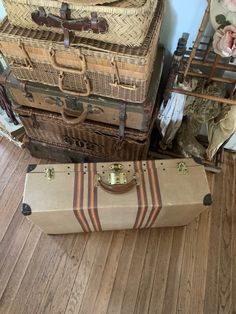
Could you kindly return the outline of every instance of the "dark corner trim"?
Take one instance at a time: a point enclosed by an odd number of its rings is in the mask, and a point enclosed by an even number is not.
[[[192,159],[198,164],[203,165],[203,161],[200,157],[196,157],[192,156]]]
[[[36,168],[37,164],[29,164],[27,168],[27,173],[28,173],[32,171]]]
[[[28,216],[31,215],[32,211],[31,212],[31,208],[28,204],[24,203],[22,205],[22,210],[21,211],[24,216]]]
[[[205,195],[203,199],[203,203],[205,206],[209,206],[212,205],[213,202],[212,195],[209,193]]]

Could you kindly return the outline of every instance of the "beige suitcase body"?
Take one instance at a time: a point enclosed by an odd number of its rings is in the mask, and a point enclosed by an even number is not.
[[[181,226],[189,223],[212,203],[211,196],[204,168],[191,159],[173,159],[171,160],[141,161],[116,163],[65,164],[45,165],[33,165],[29,166],[25,184],[22,209],[22,213],[48,234],[57,234],[108,230],[133,229],[154,227]]]

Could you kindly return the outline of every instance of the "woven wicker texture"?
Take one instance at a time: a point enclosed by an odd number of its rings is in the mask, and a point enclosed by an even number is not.
[[[76,31],[76,34],[83,37],[95,39],[116,44],[132,46],[139,46],[143,43],[154,14],[156,8],[159,2],[158,0],[146,0],[145,2],[141,2],[138,0],[122,0],[109,5],[89,6],[73,4],[68,5],[71,11],[71,18],[74,19],[89,17],[92,12],[96,12],[99,17],[105,18],[108,24],[108,32],[103,34],[83,31],[81,32]],[[31,13],[36,10],[41,6],[44,7],[45,11],[54,15],[59,16],[61,4],[59,1],[31,0],[4,0],[3,2],[10,21],[14,25],[31,29],[49,30],[60,33],[64,31],[60,28],[49,28],[45,26],[39,26],[31,20]]]
[[[11,64],[13,73],[18,79],[41,83],[53,86],[57,86],[62,90],[59,80],[60,72],[63,72],[63,91],[77,91],[78,97],[80,93],[95,94],[132,102],[140,103],[145,101],[153,68],[156,53],[163,10],[163,6],[161,4],[156,11],[143,47],[133,49],[122,46],[105,44],[101,42],[90,40],[86,40],[87,44],[75,37],[72,47],[66,49],[61,41],[57,42],[55,40],[60,36],[49,32],[31,31],[21,28],[11,26],[7,20],[4,21],[0,28],[1,51],[5,56],[9,64]],[[58,64],[63,64],[64,71],[59,70],[52,61],[49,55],[50,48],[55,52],[55,59]],[[86,68],[82,75],[65,69],[65,67],[81,70],[82,63]],[[27,61],[31,64],[31,69],[26,65]],[[88,82],[87,87],[84,80],[85,75]],[[91,50],[91,43],[95,44]]]
[[[126,129],[124,139],[120,139],[118,133],[118,128],[112,126],[99,123],[95,123],[88,121],[76,127],[66,125],[58,114],[48,113],[49,112],[23,107],[19,107],[15,110],[19,115],[22,122],[26,130],[26,134],[32,139],[49,144],[71,149],[77,150],[83,154],[91,154],[95,157],[105,158],[109,156],[115,160],[141,160],[146,158],[150,142],[150,135],[156,115],[154,114],[150,129],[147,133]]]
[[[89,6],[101,4],[106,4],[118,1],[116,0],[67,0],[68,5],[69,4],[80,5],[89,5]],[[63,0],[57,0],[57,1],[62,3],[63,2],[65,1]]]

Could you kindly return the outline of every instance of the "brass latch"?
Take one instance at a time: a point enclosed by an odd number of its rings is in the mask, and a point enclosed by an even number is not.
[[[114,164],[109,167],[109,168],[113,171],[109,172],[108,179],[109,184],[113,185],[118,184],[126,184],[127,182],[127,173],[125,172],[121,172],[122,168],[123,170],[123,165],[121,164]]]
[[[55,173],[55,172],[54,168],[45,168],[44,171],[45,177],[49,180],[50,180],[54,179]]]
[[[177,170],[179,173],[184,175],[188,174],[188,168],[185,162],[181,162],[177,163]]]

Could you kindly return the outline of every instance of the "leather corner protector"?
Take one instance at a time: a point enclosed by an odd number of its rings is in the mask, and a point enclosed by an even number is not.
[[[22,205],[22,210],[21,211],[24,216],[28,216],[31,215],[32,211],[30,206],[28,204],[24,203]]]
[[[205,206],[209,206],[212,205],[213,201],[211,193],[209,193],[205,195],[203,199],[203,203]]]
[[[30,173],[31,172],[36,168],[37,164],[32,164],[28,165],[27,169],[27,173]]]

